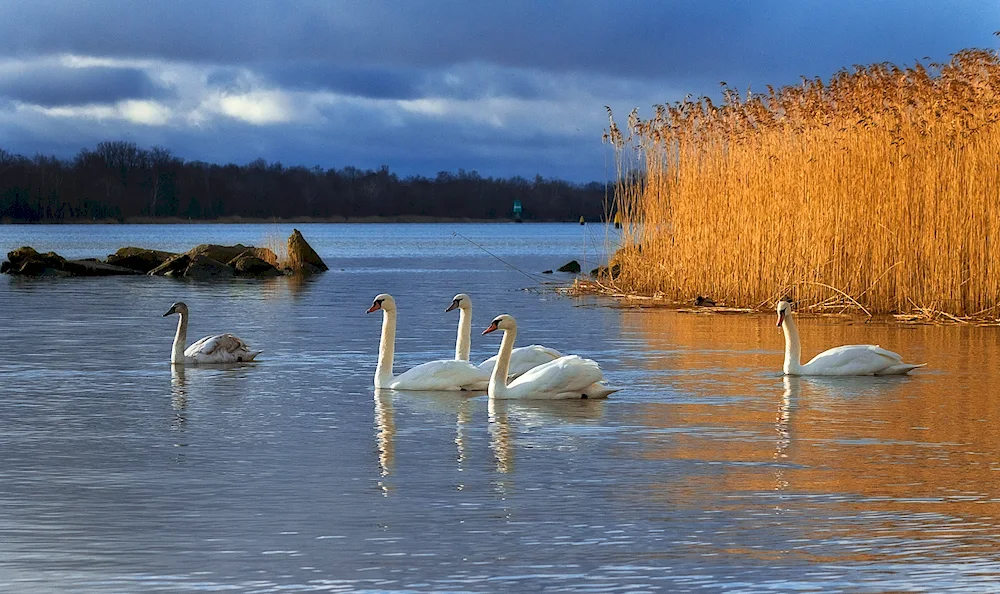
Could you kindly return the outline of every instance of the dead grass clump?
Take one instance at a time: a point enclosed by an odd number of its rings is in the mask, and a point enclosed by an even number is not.
[[[612,282],[616,293],[665,294],[669,299],[684,300],[703,293],[738,307],[771,307],[777,298],[788,293],[800,302],[823,303],[833,296],[871,314],[912,311],[927,308],[959,318],[1000,310],[1000,165],[1000,58],[995,51],[964,50],[948,63],[902,68],[886,63],[840,71],[831,80],[805,79],[800,84],[745,96],[726,88],[721,105],[704,98],[658,107],[654,116],[644,121],[633,110],[623,130],[613,120],[604,138],[616,147],[617,179],[612,210],[622,223],[622,246],[610,262],[621,270]]]

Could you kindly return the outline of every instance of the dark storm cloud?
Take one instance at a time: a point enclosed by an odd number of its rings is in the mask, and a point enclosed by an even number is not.
[[[260,68],[270,81],[282,87],[298,90],[323,90],[345,95],[379,99],[413,99],[422,96],[421,88],[427,75],[422,71],[412,68],[354,67],[346,67],[319,61],[293,61],[288,63],[274,64],[264,64]]]
[[[762,3],[688,0],[671,2],[537,2],[529,0],[488,3],[404,2],[255,2],[236,5],[225,1],[181,0],[169,3],[137,3],[126,0],[82,3],[70,0],[41,3],[12,3],[0,25],[0,54],[25,55],[64,52],[244,65],[273,60],[312,60],[363,67],[437,68],[472,62],[555,71],[581,71],[640,77],[693,77],[709,71],[718,76],[743,77],[823,74],[854,62],[909,61],[927,55],[940,58],[965,46],[988,44],[999,13],[995,3],[912,0],[897,2],[791,0]]]
[[[166,90],[154,84],[143,70],[128,68],[112,68],[104,67],[74,68],[59,66],[47,66],[21,69],[9,72],[0,71],[0,95],[18,101],[48,107],[78,105],[97,103],[111,103],[125,99],[140,99],[162,97],[168,94]]]

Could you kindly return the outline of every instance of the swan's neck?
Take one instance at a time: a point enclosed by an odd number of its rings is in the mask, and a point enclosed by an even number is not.
[[[374,382],[375,388],[383,388],[388,386],[392,379],[393,375],[392,371],[394,355],[394,348],[396,328],[396,311],[383,310],[383,321],[379,349],[379,353]]]
[[[794,319],[790,313],[785,316],[782,326],[785,340],[785,355],[784,359],[783,370],[786,375],[797,375],[801,372],[800,355],[800,339]]]
[[[509,330],[505,330],[498,354],[498,359],[492,373],[488,388],[488,395],[495,396],[505,393],[507,389],[506,382],[508,376],[511,356],[517,332],[515,328]]]
[[[457,338],[456,344],[455,359],[462,361],[470,361],[471,339],[471,309],[461,308],[460,313]]]
[[[179,319],[172,348],[171,363],[177,365],[181,365],[185,363],[184,353],[186,344],[186,339],[188,323],[187,314],[183,313],[179,313]]]

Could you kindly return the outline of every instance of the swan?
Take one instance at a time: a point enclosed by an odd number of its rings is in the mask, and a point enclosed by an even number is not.
[[[179,320],[172,348],[171,361],[173,365],[222,364],[254,361],[255,357],[264,351],[251,351],[248,345],[241,339],[231,334],[212,335],[204,337],[185,349],[189,312],[188,306],[182,302],[175,302],[163,316],[164,317],[174,314],[179,314]]]
[[[776,307],[778,317],[777,326],[782,328],[785,340],[785,353],[783,371],[785,375],[804,376],[859,376],[882,375],[903,375],[927,364],[913,364],[903,363],[901,355],[874,345],[849,345],[832,348],[817,355],[806,364],[800,364],[800,339],[792,314],[790,302],[780,301]]]
[[[485,390],[489,381],[489,374],[466,361],[450,360],[437,360],[419,365],[397,376],[393,375],[392,369],[393,365],[396,324],[396,303],[390,294],[379,294],[375,298],[367,313],[383,310],[383,322],[379,350],[379,356],[374,379],[374,387],[400,390],[441,391],[466,390]]]
[[[540,345],[532,345],[513,349],[508,372],[508,379],[513,379],[533,368],[563,356],[559,351]],[[472,301],[467,294],[461,293],[454,296],[451,305],[444,311],[449,312],[455,309],[459,309],[459,322],[457,338],[455,360],[470,361]],[[494,355],[481,363],[477,366],[488,374],[492,373],[498,357]]]
[[[489,397],[495,399],[561,399],[604,398],[618,390],[607,385],[597,362],[574,355],[564,356],[531,369],[508,384],[507,378],[511,355],[517,332],[517,323],[511,315],[503,314],[494,319],[489,327],[483,331],[483,335],[502,329],[504,334],[498,354],[497,363],[492,372],[488,388]]]

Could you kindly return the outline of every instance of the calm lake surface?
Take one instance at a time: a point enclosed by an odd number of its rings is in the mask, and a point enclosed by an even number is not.
[[[876,342],[930,366],[907,378],[795,379],[780,376],[783,342],[772,315],[707,315],[605,307],[598,300],[563,298],[469,243],[468,239],[532,275],[576,258],[594,267],[606,241],[603,227],[572,225],[297,225],[332,270],[303,282],[286,279],[201,283],[150,277],[86,279],[0,279],[0,592],[465,592],[825,591],[878,592],[996,591],[1000,560],[1000,328],[918,327],[799,317],[805,357],[839,343]],[[453,354],[458,315],[444,312],[456,292],[468,292],[474,300],[473,359],[495,355],[500,336],[478,336],[496,313],[511,313],[519,319],[519,344],[539,343],[599,360],[610,382],[624,389],[605,401],[491,404],[484,395],[377,392],[371,388],[382,316],[363,313],[380,291],[394,294],[400,310],[396,370]],[[127,244],[182,252],[199,242],[261,244],[267,235],[286,238],[293,225],[0,226],[0,251],[27,245],[73,257],[102,257]],[[233,368],[172,370],[168,362],[176,319],[160,317],[178,299],[192,308],[190,339],[230,330],[265,351],[259,363]]]

